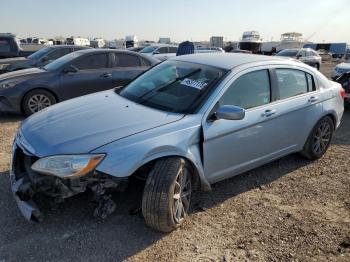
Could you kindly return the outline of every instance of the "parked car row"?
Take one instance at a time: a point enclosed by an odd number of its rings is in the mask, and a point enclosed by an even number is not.
[[[62,57],[40,69],[34,68],[6,74],[8,78],[0,81],[2,96],[5,92],[5,105],[10,103],[18,111],[21,105],[31,114],[47,103],[51,103],[118,85],[122,87],[77,98],[55,105],[35,114],[23,122],[14,140],[10,177],[15,200],[23,216],[28,220],[41,221],[43,217],[40,198],[56,203],[90,189],[93,193],[93,198],[98,204],[94,212],[95,216],[105,218],[117,208],[109,193],[114,190],[121,190],[133,180],[138,179],[145,181],[141,206],[143,216],[148,226],[163,232],[169,232],[179,227],[187,216],[191,203],[191,196],[195,190],[211,190],[211,184],[244,172],[289,154],[298,152],[312,160],[322,157],[330,145],[334,132],[341,123],[345,93],[340,84],[329,80],[316,70],[295,60],[248,54],[196,54],[173,57],[159,64],[152,57],[125,51],[101,50],[81,50]],[[140,75],[147,68],[152,67],[148,70]]]
[[[56,103],[79,96],[109,89],[119,86],[125,85],[137,76],[160,61],[151,57],[134,52],[113,50],[109,49],[86,49],[73,52],[71,48],[63,48],[59,47],[52,50],[57,51],[72,52],[61,57],[41,68],[31,68],[7,73],[0,76],[0,111],[19,113],[30,115]]]
[[[43,48],[32,54],[27,57],[19,57],[3,59],[0,59],[0,74],[34,67],[43,67],[53,61],[63,56],[72,52],[88,48],[88,47],[77,46],[73,45],[63,45],[59,46],[52,46]]]

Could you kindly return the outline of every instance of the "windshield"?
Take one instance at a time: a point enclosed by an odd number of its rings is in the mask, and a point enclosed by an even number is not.
[[[50,50],[50,48],[46,47],[47,48],[43,48],[37,51],[29,56],[27,57],[30,59],[39,59],[47,54]]]
[[[292,57],[296,57],[298,52],[297,50],[283,50],[276,54],[276,56]]]
[[[54,71],[59,69],[63,66],[70,62],[74,59],[84,54],[82,53],[77,52],[74,52],[70,53],[61,57],[46,65],[44,68],[45,69],[49,71]]]
[[[145,105],[154,108],[170,112],[183,113],[191,113],[197,109],[203,99],[222,77],[226,71],[214,67],[179,61],[166,61],[151,69],[133,81],[118,93],[122,96],[137,103]]]
[[[139,52],[142,53],[151,53],[157,48],[153,46],[148,46],[144,48]]]

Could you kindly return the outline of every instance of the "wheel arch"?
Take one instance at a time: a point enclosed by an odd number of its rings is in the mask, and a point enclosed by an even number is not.
[[[50,89],[46,87],[35,87],[25,91],[22,96],[21,99],[20,105],[20,109],[22,113],[24,112],[23,105],[23,101],[26,95],[30,92],[37,90],[44,90],[50,93],[55,97],[56,101],[56,103],[60,102],[58,97],[57,94]]]
[[[185,155],[176,153],[170,153],[163,153],[160,157],[159,155],[155,155],[150,158],[145,159],[135,170],[132,174],[131,176],[135,176],[139,171],[145,168],[151,170],[151,169],[155,163],[157,161],[161,159],[175,157],[182,158],[189,163],[193,172],[193,177],[195,185],[195,189],[197,190],[206,191],[210,191],[211,187],[207,180],[206,180],[202,171],[200,167],[189,157]]]

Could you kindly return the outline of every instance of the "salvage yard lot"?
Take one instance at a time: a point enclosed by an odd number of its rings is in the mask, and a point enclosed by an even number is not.
[[[0,261],[119,261],[123,260],[138,261],[308,261],[350,261],[350,110],[344,114],[341,127],[336,133],[331,147],[322,159],[311,163],[297,155],[289,156],[254,170],[214,185],[212,192],[195,194],[190,215],[181,229],[169,234],[158,233],[146,227],[141,216],[137,210],[143,189],[138,185],[124,193],[117,193],[113,197],[117,204],[117,211],[105,221],[99,221],[92,217],[92,208],[89,202],[89,194],[83,194],[67,201],[49,212],[41,224],[29,223],[22,218],[11,195],[8,176],[11,146],[14,135],[22,117],[5,115],[0,118]],[[323,64],[321,69],[328,77],[333,64]]]

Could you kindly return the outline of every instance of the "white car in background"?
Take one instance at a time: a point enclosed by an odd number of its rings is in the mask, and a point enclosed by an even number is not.
[[[350,58],[345,62],[341,63],[337,65],[336,66],[332,72],[331,77],[333,80],[337,78],[341,75],[345,73],[350,72]]]
[[[176,56],[177,51],[178,47],[174,45],[158,44],[154,44],[156,45],[151,45],[146,47],[139,52],[142,53],[146,55],[150,55],[161,61],[167,60],[168,58]]]

